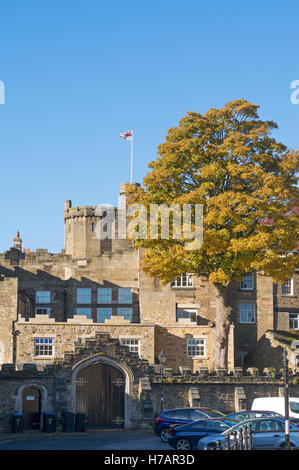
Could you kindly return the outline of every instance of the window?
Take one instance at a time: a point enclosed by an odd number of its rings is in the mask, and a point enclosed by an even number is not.
[[[268,419],[269,420],[261,420],[257,422],[256,427],[256,431],[259,432],[271,432],[275,431],[280,432],[284,431],[282,422],[276,420],[272,420]]]
[[[213,430],[213,431],[221,433],[233,426],[233,421],[228,421],[226,422],[214,420],[212,421],[206,421],[203,427],[204,427],[205,430],[209,431]]]
[[[99,288],[98,291],[98,303],[101,304],[108,303],[108,304],[112,302],[112,289],[110,288]]]
[[[106,319],[110,319],[112,315],[112,308],[98,308],[97,311],[97,322],[100,323],[104,323]]]
[[[202,338],[203,339],[188,339],[187,342],[187,357],[204,357],[206,353],[205,348],[206,344],[206,340]]]
[[[299,314],[294,314],[290,313],[289,316],[289,328],[292,329],[299,329]]]
[[[254,414],[246,413],[240,414],[236,413],[236,414],[230,416],[233,420],[242,422],[248,419],[256,417],[255,416]]]
[[[181,276],[171,283],[171,287],[173,288],[184,287],[193,287],[193,278],[192,274],[182,274]]]
[[[204,432],[204,429],[205,425],[203,421],[203,418],[199,418],[197,423],[192,423],[188,426],[188,430],[192,431],[191,432],[191,433],[199,431]]]
[[[77,291],[77,303],[80,304],[90,304],[91,302],[91,288],[78,288]]]
[[[47,304],[51,303],[51,292],[49,291],[37,291],[36,294],[36,303],[41,304]]]
[[[91,308],[77,308],[76,313],[78,315],[84,315],[88,318],[91,318]]]
[[[293,295],[293,280],[294,279],[290,278],[283,284],[282,285],[282,295]]]
[[[178,308],[177,311],[177,321],[182,318],[183,319],[191,319],[192,322],[196,322],[197,318],[196,319],[197,314],[197,310],[195,309]]]
[[[130,352],[136,353],[140,354],[140,340],[135,338],[121,338],[120,340],[121,344],[128,347]]]
[[[123,316],[125,320],[130,320],[131,323],[132,321],[132,308],[118,308],[117,311],[117,313],[119,316]]]
[[[43,308],[39,307],[35,309],[35,313],[37,314],[41,314],[50,315],[51,311],[51,309],[49,308]]]
[[[244,426],[247,424],[244,424],[244,420],[242,423],[233,427],[232,431],[239,431],[237,430],[242,429],[244,432]],[[253,421],[249,424],[251,424],[251,428],[253,433],[257,432],[257,421]],[[224,434],[225,435],[229,433],[229,434],[231,433],[230,429],[229,431],[225,431]]]
[[[239,305],[240,319],[240,323],[255,323],[255,304],[241,304]]]
[[[199,420],[207,418],[207,415],[197,410],[192,410],[191,412],[190,419],[193,420]]]
[[[34,354],[35,356],[44,357],[49,357],[53,356],[53,339],[51,338],[35,338],[34,341]]]
[[[132,292],[131,288],[119,288],[118,291],[118,302],[120,303],[131,304],[132,302]]]
[[[175,410],[177,411],[172,411],[168,413],[167,412],[167,417],[174,419],[181,419],[188,420],[189,418],[189,410]]]
[[[254,280],[253,273],[250,273],[245,276],[240,283],[240,289],[243,290],[253,290],[253,284]]]

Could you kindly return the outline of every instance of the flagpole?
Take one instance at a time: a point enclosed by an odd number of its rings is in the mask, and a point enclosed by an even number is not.
[[[133,128],[131,131],[132,135],[131,144],[131,184],[133,184]]]

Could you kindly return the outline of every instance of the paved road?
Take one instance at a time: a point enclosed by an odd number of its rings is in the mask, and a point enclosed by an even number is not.
[[[59,436],[48,434],[43,437],[29,437],[15,438],[10,440],[0,441],[0,450],[170,450],[169,444],[161,442],[160,438],[151,433],[131,431],[110,431],[92,435],[83,435],[65,436],[61,435]]]

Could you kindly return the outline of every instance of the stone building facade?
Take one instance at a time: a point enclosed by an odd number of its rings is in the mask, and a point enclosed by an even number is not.
[[[140,268],[143,250],[134,249],[123,235],[122,221],[118,216],[125,203],[125,198],[129,197],[130,185],[121,184],[120,208],[115,209],[114,239],[99,239],[97,226],[105,216],[105,211],[90,207],[73,207],[70,200],[66,201],[64,210],[65,230],[65,249],[55,255],[42,248],[32,253],[22,252],[22,241],[18,233],[10,250],[0,255],[0,364],[7,364],[2,372],[10,373],[13,387],[18,387],[14,380],[21,381],[25,370],[36,370],[43,381],[39,388],[36,381],[25,380],[25,391],[31,386],[41,393],[39,412],[51,407],[60,412],[65,407],[76,410],[81,392],[94,375],[101,383],[101,374],[105,374],[108,389],[102,390],[103,397],[117,392],[111,383],[124,381],[124,403],[120,414],[126,428],[134,425],[132,416],[140,416],[141,398],[144,406],[155,411],[153,395],[157,389],[156,380],[150,377],[153,370],[158,367],[161,349],[166,353],[165,372],[173,374],[189,373],[195,376],[205,370],[215,374],[213,361],[215,305],[215,288],[205,279],[185,274],[164,287],[158,280],[149,278]],[[295,370],[299,356],[293,346],[298,337],[299,293],[299,275],[297,272],[291,281],[284,286],[274,285],[270,277],[250,274],[240,283],[232,283],[229,292],[229,301],[232,308],[232,322],[229,335],[228,356],[228,372],[234,373],[237,367],[258,367],[261,374],[266,367],[274,367],[278,373],[282,366],[282,347],[288,347],[290,366]],[[45,401],[54,382],[61,383],[61,396],[73,397],[71,402],[63,398],[59,406],[59,399]],[[8,409],[22,410],[21,392],[14,392]],[[79,370],[80,391],[75,387],[74,370]],[[70,375],[59,382],[58,378],[67,365]],[[94,401],[93,388],[86,391],[90,406]],[[83,360],[79,356],[83,347],[89,352]],[[54,376],[46,374],[56,366]]]

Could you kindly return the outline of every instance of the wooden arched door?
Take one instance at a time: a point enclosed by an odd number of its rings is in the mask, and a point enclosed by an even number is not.
[[[28,387],[23,389],[22,394],[22,409],[24,424],[24,429],[33,430],[39,430],[41,423],[41,392],[37,387],[31,386],[33,387]]]
[[[86,417],[86,425],[89,427],[115,427],[119,428],[124,426],[124,400],[125,380],[123,374],[116,368],[104,362],[94,362],[78,372],[76,379],[76,411],[85,413]]]

